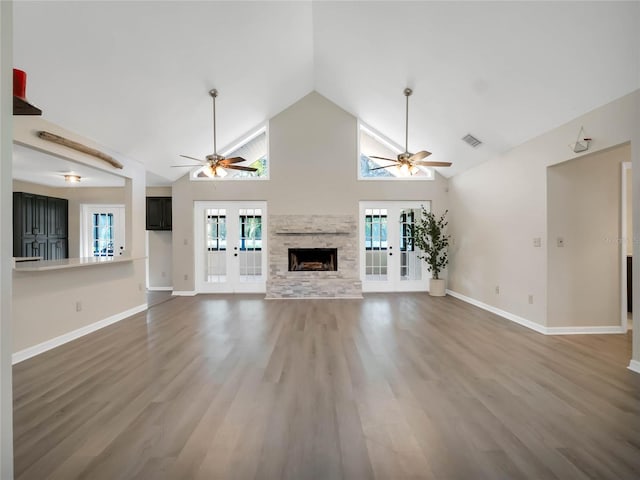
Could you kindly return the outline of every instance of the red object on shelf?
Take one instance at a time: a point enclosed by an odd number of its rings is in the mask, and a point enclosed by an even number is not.
[[[25,100],[26,100],[26,83],[27,73],[19,69],[13,68],[13,95]]]

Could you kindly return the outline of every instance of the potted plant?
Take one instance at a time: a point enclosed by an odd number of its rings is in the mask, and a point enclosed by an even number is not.
[[[413,228],[413,239],[416,246],[424,253],[417,258],[425,260],[428,269],[432,274],[429,286],[429,293],[433,296],[445,296],[445,280],[440,278],[440,273],[448,265],[448,254],[447,250],[450,236],[445,234],[444,230],[448,223],[445,219],[448,209],[439,217],[428,211],[422,206],[421,218],[415,224]]]

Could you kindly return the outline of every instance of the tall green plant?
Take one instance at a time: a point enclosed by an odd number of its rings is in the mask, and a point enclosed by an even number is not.
[[[436,217],[433,213],[429,212],[422,206],[421,218],[417,221],[413,227],[413,239],[415,244],[424,254],[417,257],[426,261],[428,269],[432,274],[434,279],[439,279],[439,274],[448,265],[448,254],[447,250],[450,236],[445,234],[444,230],[448,223],[445,219],[448,210],[443,213],[441,217]]]

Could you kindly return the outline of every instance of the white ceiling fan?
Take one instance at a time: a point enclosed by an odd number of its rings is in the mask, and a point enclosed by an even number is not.
[[[384,157],[374,156],[370,156],[369,158],[388,161],[394,163],[370,169],[371,171],[394,167],[399,169],[403,172],[413,175],[417,170],[417,166],[434,167],[450,167],[452,162],[428,161],[422,160],[432,154],[429,151],[423,150],[413,154],[408,151],[408,109],[409,97],[414,92],[409,88],[405,88],[404,93],[406,100],[405,131],[405,151],[397,155],[397,159],[392,159]]]
[[[208,91],[213,100],[213,143],[214,153],[206,156],[204,160],[185,155],[179,156],[198,162],[197,164],[177,165],[171,167],[178,168],[187,167],[191,168],[201,166],[200,172],[211,178],[218,177],[223,177],[227,175],[226,169],[237,170],[252,172],[257,172],[257,168],[239,165],[238,163],[246,162],[247,160],[241,157],[237,157],[227,158],[217,153],[216,136],[216,100],[218,93],[216,89]]]

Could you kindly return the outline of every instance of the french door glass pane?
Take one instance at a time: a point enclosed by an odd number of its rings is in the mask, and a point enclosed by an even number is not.
[[[366,280],[377,281],[387,281],[387,209],[375,209],[365,209],[365,274]]]
[[[207,249],[205,267],[205,281],[216,283],[226,281],[227,268],[226,255],[227,226],[226,219],[226,209],[206,209],[206,243]]]
[[[263,253],[262,248],[262,209],[239,209],[239,232],[237,249],[239,257],[239,277],[241,282],[254,282],[262,280],[262,257]]]
[[[112,213],[94,213],[92,216],[92,244],[93,256],[113,256],[114,252],[114,217]]]
[[[400,211],[399,226],[399,234],[400,242],[399,246],[400,252],[400,281],[420,280],[422,276],[421,259],[418,258],[419,251],[414,245],[412,231],[415,220],[419,214],[419,209],[403,209]]]

